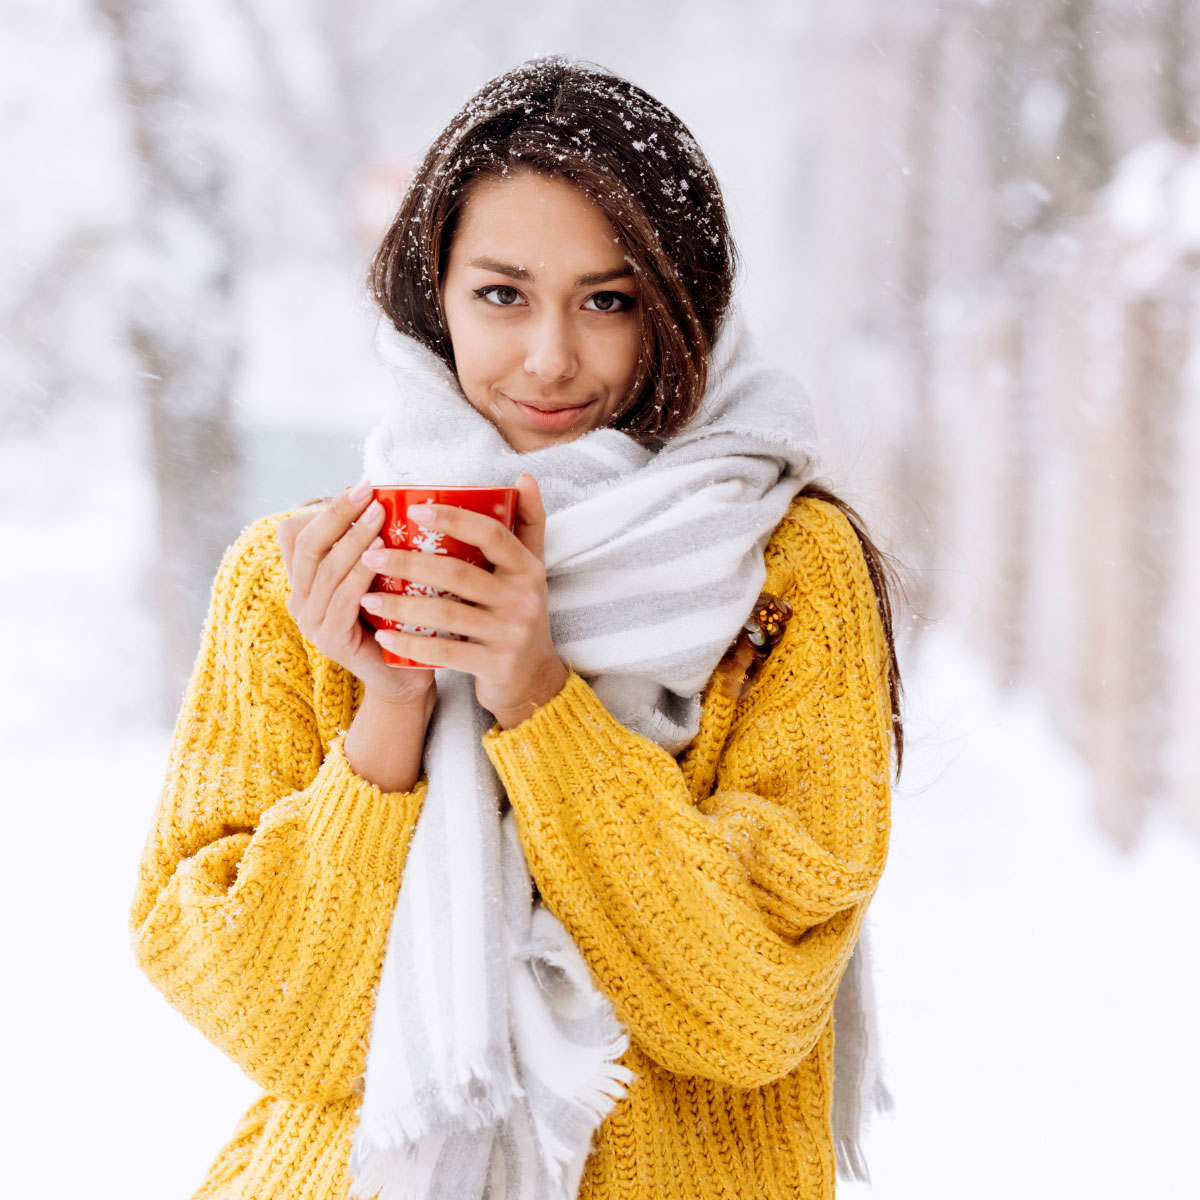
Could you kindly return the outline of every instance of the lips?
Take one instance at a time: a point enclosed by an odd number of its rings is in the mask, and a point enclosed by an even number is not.
[[[589,401],[575,405],[557,405],[545,402],[534,403],[525,403],[506,396],[515,409],[519,418],[530,428],[549,432],[567,430],[579,420],[581,415],[594,401]]]
[[[592,402],[586,401],[577,405],[556,405],[545,403],[537,403],[523,402],[509,397],[513,403],[525,409],[531,409],[544,413],[556,413],[585,407]]]

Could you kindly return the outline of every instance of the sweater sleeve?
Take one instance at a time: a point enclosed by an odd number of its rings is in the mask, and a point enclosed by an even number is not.
[[[226,555],[216,579],[200,652],[175,730],[165,783],[140,867],[129,923],[137,963],[167,1000],[271,1094],[298,1100],[334,1100],[350,1094],[363,1070],[373,1001],[408,842],[425,792],[423,780],[411,793],[386,794],[356,775],[343,755],[341,733],[323,744],[308,648],[286,609],[286,578],[276,538],[277,518],[253,525]],[[332,727],[349,721],[349,699],[345,711],[332,714]]]
[[[486,747],[508,790],[533,874],[545,903],[567,927],[632,1037],[660,1067],[738,1087],[757,1087],[787,1073],[809,1054],[830,1019],[836,991],[885,860],[889,823],[890,716],[886,644],[865,563],[850,525],[832,506],[806,501],[801,519],[776,548],[773,581],[782,568],[795,614],[749,697],[737,708],[710,787],[697,797],[687,786],[692,775],[657,745],[619,725],[583,679],[573,674],[560,694],[516,728],[488,733]],[[710,694],[705,708],[732,702]]]

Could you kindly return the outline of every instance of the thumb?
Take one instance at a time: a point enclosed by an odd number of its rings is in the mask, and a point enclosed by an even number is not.
[[[546,515],[536,479],[530,473],[521,473],[515,485],[518,491],[518,500],[514,533],[524,546],[540,560],[544,561],[544,542]]]

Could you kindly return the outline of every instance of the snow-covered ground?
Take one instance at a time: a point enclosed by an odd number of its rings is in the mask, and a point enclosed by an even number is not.
[[[1080,766],[1052,735],[1044,713],[1027,697],[995,694],[977,665],[949,633],[927,636],[909,679],[910,747],[888,868],[873,914],[885,1062],[897,1112],[878,1121],[868,1141],[876,1197],[921,1198],[1194,1196],[1185,1150],[1193,1133],[1200,1046],[1193,1018],[1200,976],[1191,921],[1200,911],[1200,846],[1173,827],[1154,823],[1131,856],[1118,856],[1092,827]],[[10,863],[3,877],[9,963],[5,1194],[169,1199],[188,1197],[255,1092],[254,1086],[166,1004],[137,971],[128,946],[127,909],[165,758],[167,732],[147,721],[154,642],[144,587],[150,550],[149,489],[138,460],[139,430],[121,413],[66,409],[35,438],[10,440],[0,451],[1,651],[9,682],[0,699],[8,752],[3,772]],[[864,1185],[846,1185],[846,1196],[867,1196]]]
[[[1194,923],[1200,912],[1200,846],[1176,827],[1153,820],[1133,854],[1120,855],[1092,824],[1083,766],[1053,734],[1046,712],[1028,695],[998,695],[981,669],[952,635],[934,632],[909,678],[910,756],[894,807],[894,831],[888,866],[873,908],[873,939],[884,1059],[897,1110],[875,1122],[868,1145],[874,1195],[892,1200],[1009,1200],[1013,1197],[1194,1197],[1200,1194],[1189,1158],[1198,1115],[1195,1094],[1200,1048],[1195,1016],[1200,980]],[[857,1184],[845,1193],[866,1196]]]

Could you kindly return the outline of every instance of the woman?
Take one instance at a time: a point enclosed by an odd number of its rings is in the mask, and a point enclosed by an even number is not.
[[[485,85],[441,134],[416,172],[372,268],[382,355],[401,383],[396,411],[367,440],[366,466],[373,482],[514,483],[520,491],[515,531],[464,510],[433,506],[410,517],[482,548],[495,571],[383,547],[382,514],[365,481],[326,506],[257,522],[225,557],[132,908],[138,962],[165,995],[265,1089],[214,1164],[197,1197],[483,1196],[833,1196],[836,1156],[853,1167],[856,1105],[876,1081],[843,1050],[861,1051],[851,954],[886,855],[891,754],[901,747],[888,599],[879,556],[836,499],[813,482],[808,416],[794,384],[755,365],[730,309],[734,258],[719,190],[705,159],[676,117],[639,89],[601,71],[555,58],[530,62]],[[460,640],[369,632],[361,611],[459,635]],[[409,578],[450,595],[405,597],[370,591],[377,574]],[[440,669],[386,667],[380,644]],[[834,1115],[834,997],[838,1004],[838,1113]]]

